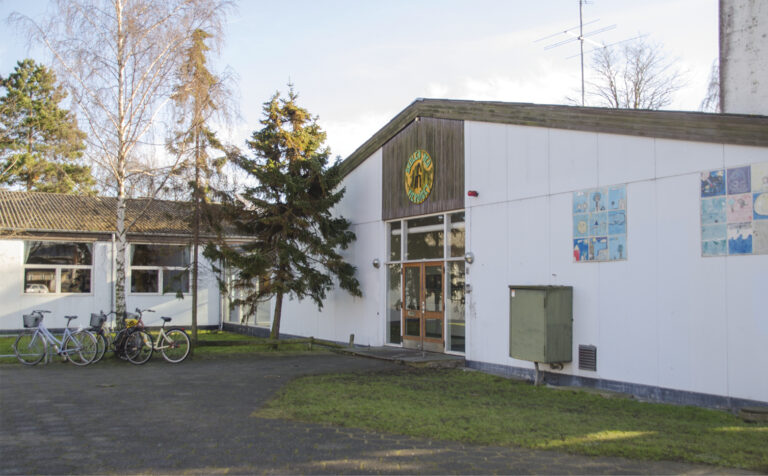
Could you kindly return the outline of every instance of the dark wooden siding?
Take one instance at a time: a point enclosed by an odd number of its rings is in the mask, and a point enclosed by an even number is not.
[[[418,118],[383,145],[382,217],[385,220],[464,208],[464,121],[431,118]],[[432,158],[435,164],[434,187],[429,197],[422,204],[416,204],[409,201],[404,184],[405,165],[410,155],[418,149],[426,150]]]

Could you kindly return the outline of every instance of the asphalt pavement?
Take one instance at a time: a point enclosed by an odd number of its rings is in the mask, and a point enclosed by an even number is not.
[[[716,474],[744,472],[719,468],[678,463],[578,456],[558,452],[471,445],[284,420],[253,417],[253,413],[291,379],[303,375],[336,372],[395,372],[406,367],[392,362],[330,353],[260,355],[234,358],[192,359],[176,366],[156,359],[141,367],[114,361],[81,368],[56,362],[40,366],[0,365],[0,474],[484,474]]]

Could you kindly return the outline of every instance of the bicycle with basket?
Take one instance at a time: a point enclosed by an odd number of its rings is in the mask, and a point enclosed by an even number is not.
[[[85,329],[78,329],[74,331],[69,327],[72,320],[78,316],[64,316],[67,320],[67,325],[61,338],[56,337],[43,323],[44,314],[51,313],[47,310],[36,310],[31,313],[23,315],[23,325],[28,331],[21,333],[16,339],[13,345],[14,352],[18,360],[25,365],[35,365],[45,359],[47,363],[50,359],[50,349],[53,348],[56,354],[75,365],[82,366],[87,365],[93,362],[97,351],[97,344],[95,336]]]

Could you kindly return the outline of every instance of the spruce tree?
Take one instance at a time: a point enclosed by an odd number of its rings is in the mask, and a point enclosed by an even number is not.
[[[238,157],[235,162],[256,184],[246,188],[239,194],[226,196],[225,206],[230,224],[236,227],[239,235],[253,236],[255,242],[232,248],[223,243],[215,249],[208,247],[207,256],[222,259],[235,273],[235,285],[245,291],[246,297],[235,303],[248,305],[254,312],[258,303],[274,296],[275,301],[271,338],[279,338],[283,301],[286,296],[300,299],[311,298],[321,310],[327,292],[333,288],[336,281],[340,287],[355,296],[362,296],[355,274],[355,267],[345,261],[340,253],[356,238],[347,219],[332,214],[332,209],[343,197],[345,190],[339,187],[342,178],[338,164],[329,165],[330,149],[324,145],[326,135],[312,115],[296,103],[297,95],[291,87],[287,98],[281,98],[279,91],[263,107],[262,129],[254,132],[247,144],[254,155]]]
[[[18,62],[16,68],[7,78],[0,78],[0,85],[6,92],[0,99],[0,183],[19,186],[28,191],[67,193],[93,193],[94,180],[90,168],[80,163],[85,146],[85,134],[78,128],[75,116],[58,105],[67,97],[62,87],[57,84],[55,74],[48,68],[29,59]]]

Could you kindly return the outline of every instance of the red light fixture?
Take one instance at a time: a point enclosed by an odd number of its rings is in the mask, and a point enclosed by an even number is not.
[[[478,197],[478,191],[474,190],[469,190],[467,193],[468,196],[471,197]]]

